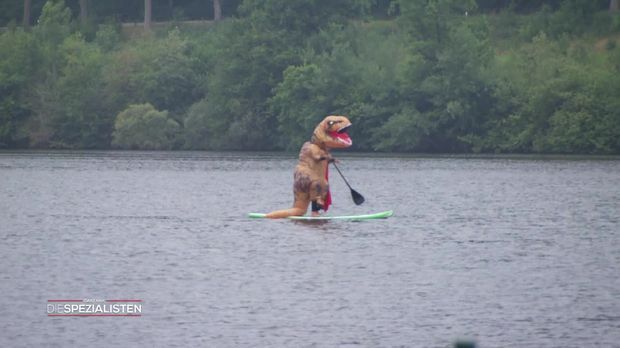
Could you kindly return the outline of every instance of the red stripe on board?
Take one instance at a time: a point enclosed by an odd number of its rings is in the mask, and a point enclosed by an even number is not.
[[[59,300],[46,300],[49,302],[83,302],[83,300],[70,300],[63,299]]]

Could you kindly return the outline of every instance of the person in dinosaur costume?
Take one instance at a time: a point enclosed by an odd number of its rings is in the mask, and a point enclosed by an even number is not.
[[[347,132],[352,123],[344,116],[330,115],[320,122],[314,130],[310,141],[303,144],[299,154],[299,161],[295,168],[293,189],[294,195],[294,202],[292,208],[272,212],[267,214],[267,218],[284,218],[290,216],[301,216],[305,214],[310,204],[312,204],[312,216],[318,216],[321,209],[327,211],[331,202],[328,180],[328,164],[335,161],[328,150],[334,148],[346,148],[352,146],[352,141]]]

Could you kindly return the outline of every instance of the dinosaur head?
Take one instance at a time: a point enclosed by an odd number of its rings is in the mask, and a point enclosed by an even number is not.
[[[330,115],[318,124],[313,133],[312,142],[330,148],[344,148],[352,146],[352,141],[347,132],[349,127],[353,124],[344,116],[340,116]]]

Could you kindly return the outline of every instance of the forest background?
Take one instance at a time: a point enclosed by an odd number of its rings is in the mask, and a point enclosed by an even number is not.
[[[351,133],[357,151],[452,153],[533,153],[620,154],[620,14],[617,0],[163,0],[56,0],[1,0],[0,9],[0,148],[263,150],[295,150],[308,139],[315,125],[327,114],[347,114],[354,124]]]

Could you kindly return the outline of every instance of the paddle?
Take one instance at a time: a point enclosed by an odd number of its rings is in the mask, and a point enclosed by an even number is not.
[[[354,202],[356,205],[360,205],[364,203],[365,199],[362,195],[353,189],[348,182],[340,170],[336,165],[334,160],[334,162],[332,162],[333,165],[339,173],[342,178],[350,190],[351,192],[352,198]]]

